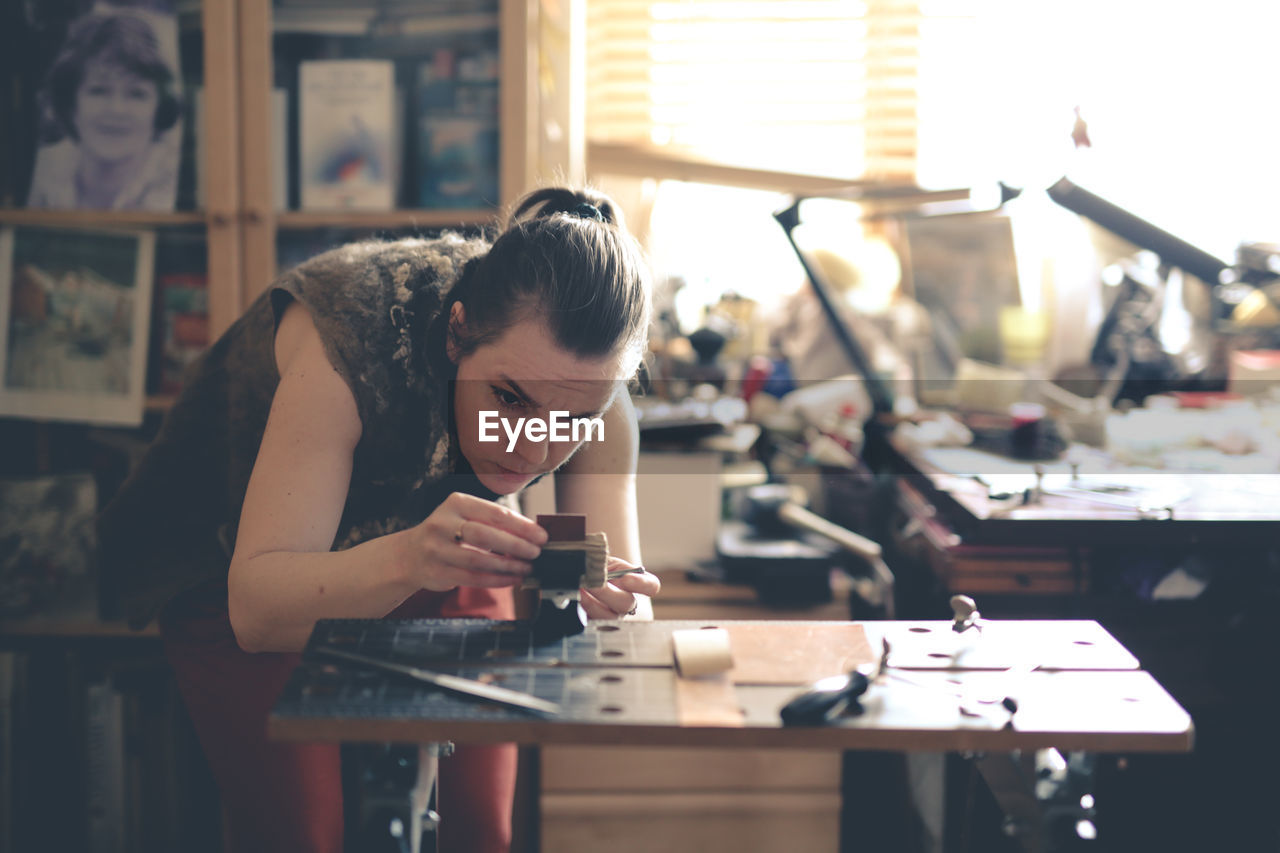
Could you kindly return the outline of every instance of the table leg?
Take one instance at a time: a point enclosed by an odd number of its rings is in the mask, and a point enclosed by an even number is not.
[[[432,850],[438,850],[438,828],[441,817],[431,806],[433,793],[438,801],[437,787],[439,775],[439,757],[451,755],[455,746],[449,742],[430,742],[419,746],[417,781],[409,795],[410,805],[410,853],[422,853],[422,835],[428,831],[432,832]]]
[[[1065,756],[1056,749],[1042,749],[1037,751],[978,755],[973,760],[1004,815],[1002,830],[1005,835],[1018,841],[1022,849],[1031,853],[1057,853],[1095,848],[1097,832],[1094,793],[1095,757],[1084,753],[1069,753]]]

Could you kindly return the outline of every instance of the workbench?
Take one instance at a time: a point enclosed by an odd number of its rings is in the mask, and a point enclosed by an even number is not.
[[[989,545],[1066,546],[1084,542],[1094,545],[1161,545],[1182,544],[1271,545],[1280,526],[1280,477],[1273,473],[1219,473],[1146,469],[1096,464],[1073,467],[1066,458],[1041,463],[1012,459],[972,448],[909,448],[891,438],[887,443],[889,468],[944,513],[964,542]]]
[[[678,748],[858,750],[1034,756],[1050,750],[1073,768],[1072,795],[1078,805],[1080,785],[1088,783],[1087,764],[1069,759],[1076,754],[1190,751],[1193,741],[1192,719],[1111,635],[1091,621],[992,621],[957,634],[950,621],[856,622],[671,621],[591,623],[583,634],[533,648],[524,623],[475,620],[327,620],[318,624],[301,665],[287,685],[269,720],[271,736],[286,740],[345,742],[502,742]],[[455,674],[527,693],[560,704],[560,713],[549,718],[454,694],[318,654],[322,646]],[[860,711],[839,716],[828,725],[782,726],[778,710],[817,679],[883,665],[885,641],[889,643],[888,666],[859,700]],[[699,678],[682,677],[673,664],[672,632],[712,628],[727,631],[734,660],[731,671]]]
[[[1112,779],[1125,787],[1124,828],[1136,848],[1276,850],[1280,823],[1271,805],[1280,794],[1280,779],[1261,779],[1248,766],[1274,764],[1280,748],[1271,718],[1277,691],[1274,680],[1253,675],[1271,669],[1280,644],[1273,625],[1280,588],[1280,478],[1273,473],[1195,473],[1127,468],[1094,452],[1038,463],[1043,474],[1037,496],[1036,462],[1010,459],[973,448],[917,448],[890,440],[882,444],[888,513],[867,533],[885,546],[887,560],[897,575],[900,611],[914,616],[935,614],[947,595],[961,593],[977,597],[985,614],[999,618],[1096,618],[1125,645],[1196,720],[1199,742],[1193,754],[1182,756],[1134,755]],[[1108,485],[1136,486],[1138,492],[1111,503]],[[1244,458],[1233,461],[1242,469],[1264,470]],[[1201,590],[1177,578],[1209,584]],[[1118,758],[1103,763],[1114,770]]]

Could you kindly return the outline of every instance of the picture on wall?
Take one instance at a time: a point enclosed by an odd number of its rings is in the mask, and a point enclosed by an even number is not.
[[[89,2],[46,4],[51,8],[83,12],[57,26],[66,35],[43,61],[49,63],[41,79],[38,103],[35,162],[25,206],[38,208],[170,211],[175,208],[182,143],[182,100],[176,16],[171,1]],[[54,27],[51,13],[29,3],[28,16],[40,13],[36,32]]]
[[[941,359],[921,365],[920,378],[936,380],[949,378],[957,358],[968,358],[992,364],[1005,364],[1000,320],[1003,309],[1021,305],[1011,223],[1007,216],[983,212],[925,217],[908,217],[905,222],[907,278],[912,296],[929,313],[934,341],[939,344]]]
[[[153,232],[92,231],[18,226],[0,231],[0,415],[139,426],[143,414],[154,255]]]
[[[98,504],[96,481],[88,471],[19,479],[0,479],[0,618],[20,618],[48,604],[67,587],[86,584],[92,573],[96,538],[94,524]]]

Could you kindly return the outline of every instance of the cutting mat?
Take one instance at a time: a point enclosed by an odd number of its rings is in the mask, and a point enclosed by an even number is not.
[[[916,750],[923,751],[1032,749],[1046,747],[1103,751],[1187,751],[1192,743],[1191,719],[1114,638],[1093,621],[988,623],[982,634],[955,635],[947,622],[822,622],[680,621],[591,623],[583,634],[546,645],[535,645],[527,623],[478,620],[328,620],[320,622],[270,718],[271,735],[286,740],[499,742]],[[892,665],[909,676],[911,683],[890,679],[872,685],[859,715],[845,716],[834,725],[810,728],[781,727],[778,710],[813,680],[877,662],[883,637],[890,639]],[[490,682],[561,704],[563,713],[551,720],[325,658],[316,651],[326,645],[402,663]],[[680,678],[673,666],[671,634],[676,630],[715,627],[728,630],[735,663],[732,672],[699,679]],[[1011,718],[997,700],[1006,694],[1017,697],[1020,710]],[[1031,674],[1019,670],[1030,662],[1043,666]]]

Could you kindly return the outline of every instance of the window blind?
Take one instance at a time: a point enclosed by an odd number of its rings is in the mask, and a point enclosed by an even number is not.
[[[616,166],[628,152],[663,177],[679,177],[668,170],[685,161],[843,180],[913,180],[916,163],[918,90],[921,20],[919,0],[587,0],[587,82],[586,127],[589,171],[605,156]]]

